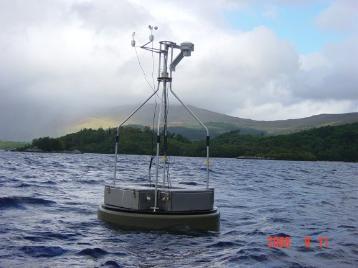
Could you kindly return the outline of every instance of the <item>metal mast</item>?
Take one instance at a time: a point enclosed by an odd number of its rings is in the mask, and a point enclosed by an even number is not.
[[[189,42],[184,42],[179,45],[170,41],[159,41],[159,49],[148,46],[154,42],[154,37],[151,30],[157,30],[157,27],[148,26],[151,32],[149,42],[139,47],[141,48],[158,54],[159,58],[158,67],[157,87],[151,95],[128,116],[122,123],[118,125],[115,146],[115,162],[113,183],[115,186],[117,168],[119,136],[120,128],[162,88],[162,96],[159,108],[159,112],[157,124],[156,153],[155,187],[154,204],[153,211],[157,211],[158,207],[157,192],[159,187],[170,187],[171,185],[169,177],[167,173],[168,161],[167,155],[168,153],[168,131],[167,133],[168,98],[169,92],[179,101],[188,112],[206,131],[206,170],[207,168],[206,188],[209,188],[209,142],[210,138],[208,129],[205,125],[193,112],[190,108],[183,103],[183,102],[172,89],[172,73],[180,61],[185,57],[191,56],[191,52],[194,51],[194,44]],[[163,123],[163,175],[162,184],[159,183],[160,148],[161,140],[160,130],[162,121]],[[179,54],[174,59],[173,57],[175,49],[180,50]],[[134,38],[135,33],[133,33],[132,46],[135,47],[136,45]]]

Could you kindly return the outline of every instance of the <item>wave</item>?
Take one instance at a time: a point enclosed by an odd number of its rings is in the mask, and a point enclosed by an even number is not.
[[[79,252],[78,251],[78,255],[82,255],[89,256],[94,258],[98,258],[108,254],[108,252],[100,248],[88,248],[84,249]]]
[[[49,180],[40,182],[41,184],[52,185],[56,185],[57,183],[53,181]]]
[[[235,242],[227,241],[221,241],[217,242],[208,246],[210,249],[211,247],[220,248],[233,247],[239,245]]]
[[[180,182],[177,184],[187,185],[191,186],[195,186],[199,184],[195,182]]]
[[[118,262],[111,260],[109,260],[105,262],[102,266],[105,267],[112,267],[114,268],[119,267],[123,267],[117,263]]]
[[[96,179],[98,180],[92,179],[83,179],[76,181],[82,184],[99,184],[104,182],[105,181],[101,180]]]
[[[24,253],[33,257],[52,257],[59,256],[68,251],[58,246],[23,246],[21,249]]]
[[[37,232],[33,232],[32,234],[23,236],[24,239],[35,242],[47,242],[50,240],[59,240],[68,241],[76,239],[74,238],[80,233],[61,232],[41,231]]]
[[[17,184],[19,185],[17,185],[13,187],[19,188],[30,187],[33,185],[26,183],[22,182],[22,183]]]
[[[27,205],[51,205],[57,203],[54,201],[49,200],[45,199],[32,197],[14,196],[10,196],[12,197],[0,197],[0,209],[13,208],[25,208],[22,206]]]
[[[267,255],[263,254],[251,254],[243,253],[246,255],[233,256],[229,258],[229,262],[236,262],[234,263],[245,261],[252,260],[256,261],[260,263],[268,260],[268,259]]]

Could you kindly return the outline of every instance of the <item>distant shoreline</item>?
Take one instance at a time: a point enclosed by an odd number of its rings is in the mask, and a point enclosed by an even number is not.
[[[335,126],[329,126],[312,129],[291,134],[271,136],[242,135],[239,131],[232,131],[213,138],[210,142],[210,156],[215,157],[222,157],[243,159],[272,160],[315,161],[331,161],[358,162],[358,123]],[[19,151],[78,153],[101,153],[110,154],[114,153],[115,129],[100,129],[96,130],[90,129],[83,130],[57,138],[44,137],[35,139],[31,144],[15,149]],[[146,127],[141,129],[130,127],[123,127],[120,132],[119,147],[119,154],[155,155],[155,136],[150,128]],[[206,155],[206,146],[204,140],[192,141],[178,134],[168,133],[168,148],[167,155],[199,157]],[[162,155],[164,147],[162,141],[160,147]]]

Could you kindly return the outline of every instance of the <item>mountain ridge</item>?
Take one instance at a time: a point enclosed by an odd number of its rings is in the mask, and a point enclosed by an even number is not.
[[[189,105],[190,109],[192,109],[204,123],[208,124],[210,130],[214,136],[216,136],[229,131],[240,130],[244,133],[263,135],[270,135],[287,134],[318,127],[327,126],[335,126],[345,124],[358,122],[358,112],[338,114],[320,114],[302,118],[295,119],[273,120],[256,120],[237,117],[224,114]],[[127,116],[134,108],[133,104],[114,108],[105,109],[76,122],[71,123],[63,133],[72,133],[84,128],[91,128],[96,129],[101,128],[110,128],[115,126]],[[182,106],[176,105],[169,105],[168,122],[169,130],[192,139],[199,139],[203,133],[200,126],[187,112]],[[159,110],[159,105],[155,108],[155,104],[147,104],[127,123],[131,125],[152,126],[154,109]]]

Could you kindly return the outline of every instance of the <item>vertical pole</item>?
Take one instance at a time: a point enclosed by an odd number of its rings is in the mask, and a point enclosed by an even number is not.
[[[162,112],[162,100],[159,105],[158,123],[157,124],[157,135],[156,154],[156,172],[155,187],[155,191],[154,204],[153,211],[155,212],[158,207],[158,199],[157,201],[158,195],[158,183],[159,169],[160,151],[160,127]]]
[[[210,136],[207,136],[206,139],[206,156],[207,168],[206,166],[207,170],[207,174],[206,187],[208,190],[209,186],[209,180],[210,168],[209,164],[210,166],[209,157],[209,148],[210,140]]]
[[[164,133],[163,148],[163,156],[164,160],[163,167],[163,185],[165,185],[166,177],[167,156],[167,105],[167,82],[168,74],[167,70],[168,52],[168,48],[169,48],[167,44],[164,44],[164,52],[162,76],[163,78],[163,94],[164,114],[163,133]]]
[[[119,135],[119,127],[117,127],[117,129],[115,141],[115,162],[114,173],[113,182],[113,186],[115,186],[116,179],[116,175],[117,163],[118,159],[117,154],[118,156],[118,151]]]
[[[173,59],[173,50],[174,50],[173,46],[170,46],[170,64],[166,66],[169,66],[169,79],[168,81],[169,85],[169,89],[166,89],[166,93],[167,101],[169,100],[169,90],[172,86],[172,69],[170,67],[172,63]],[[168,183],[168,188],[171,187],[171,183],[169,175],[169,171],[168,170],[166,178]],[[169,49],[168,51],[168,58],[169,56]],[[168,165],[169,167],[169,164]]]
[[[160,100],[158,117],[157,130],[157,135],[156,154],[156,170],[155,185],[154,204],[153,210],[155,213],[158,205],[158,185],[159,167],[159,163],[160,143],[160,127],[162,108],[162,104]],[[158,91],[160,86],[160,81],[159,79],[161,71],[161,66],[162,48],[162,44],[160,44],[159,62],[158,65]]]
[[[166,86],[166,82],[164,79],[163,84],[163,99],[164,109],[164,113],[163,134],[163,175],[163,185],[165,185],[167,158],[167,99]]]

